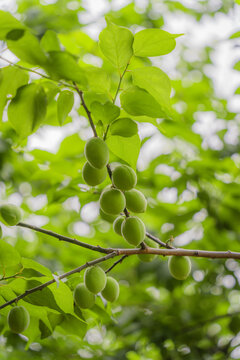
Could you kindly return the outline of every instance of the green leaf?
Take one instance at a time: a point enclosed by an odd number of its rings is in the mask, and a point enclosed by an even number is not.
[[[121,93],[120,98],[122,107],[128,114],[137,116],[146,115],[154,118],[159,117],[166,117],[167,115],[161,105],[157,102],[153,96],[146,91],[136,86],[132,86],[125,91]]]
[[[51,30],[47,30],[41,39],[40,44],[43,49],[47,52],[54,51],[59,51],[61,50],[61,46],[58,38],[56,32]]]
[[[43,66],[46,64],[47,60],[46,54],[43,51],[37,38],[28,31],[25,31],[24,35],[20,38],[17,40],[7,40],[7,43],[8,47],[19,59],[29,63],[30,64]]]
[[[0,119],[2,118],[2,114],[7,101],[7,96],[10,95],[15,96],[17,89],[28,82],[28,77],[29,79],[27,72],[25,72],[15,67],[9,66],[4,68],[0,69],[0,95],[1,93],[0,100]]]
[[[74,302],[73,298],[73,294],[69,287],[64,283],[60,280],[59,279],[59,283],[53,283],[53,284],[49,286],[49,288],[53,294],[56,302],[60,309],[65,313],[73,314],[74,312],[74,308],[73,306]]]
[[[229,37],[229,39],[233,39],[238,38],[240,37],[240,31],[238,31],[234,33]]]
[[[135,34],[134,38],[133,47],[134,55],[142,57],[150,57],[164,55],[169,53],[175,48],[176,44],[175,38],[181,35],[171,34],[163,30],[157,29],[146,29],[142,30]]]
[[[99,46],[101,50],[104,55],[116,68],[120,69],[126,66],[130,59],[133,54],[132,46],[133,42],[133,34],[127,29],[116,25],[112,23],[106,18],[107,23],[107,27],[100,33],[99,38]]]
[[[0,265],[3,269],[5,268],[14,266],[20,263],[21,262],[21,258],[19,253],[18,252],[14,247],[9,244],[5,242],[1,241],[0,244]]]
[[[145,67],[143,68],[136,69],[132,71],[133,84],[148,91],[157,101],[162,107],[166,113],[170,111],[170,101],[171,85],[170,80],[166,74],[163,71],[156,67]]]
[[[103,70],[102,69],[92,66],[86,68],[86,75],[88,82],[89,89],[93,91],[103,93],[108,92],[106,93],[110,92],[111,84],[111,80],[108,74]]]
[[[47,66],[47,69],[50,74],[51,75],[61,79],[64,79],[74,81],[83,84],[87,83],[86,82],[86,77],[85,77],[83,69],[81,69],[72,55],[66,52],[58,51],[52,51],[49,53],[50,59],[49,57],[49,62]]]
[[[11,30],[20,29],[25,29],[26,27],[8,12],[7,12],[0,10],[0,40],[5,40],[7,35]]]
[[[61,125],[63,124],[65,120],[72,108],[74,104],[74,93],[68,90],[63,90],[59,95],[57,101],[57,111],[59,123]]]
[[[22,258],[21,263],[23,265],[24,269],[32,269],[42,274],[43,275],[47,276],[51,276],[52,275],[51,271],[41,264],[31,259],[26,258]]]
[[[238,87],[235,91],[236,96],[237,95],[240,95],[240,87]]]
[[[240,62],[239,60],[236,64],[235,62],[234,68],[235,70],[240,71]]]
[[[6,38],[8,40],[14,40],[14,41],[18,40],[24,35],[25,31],[24,29],[14,29],[7,33]]]
[[[87,329],[87,323],[73,315],[67,314],[65,317],[65,318],[62,323],[58,326],[57,325],[57,330],[58,332],[62,332],[68,335],[70,334],[82,338],[85,336]]]
[[[102,120],[103,124],[108,124],[115,119],[120,115],[120,111],[119,107],[115,105],[110,102],[109,101],[103,104],[100,103],[96,101],[95,101],[90,105],[90,109],[96,121]]]
[[[126,138],[127,137],[117,136],[110,136],[106,141],[107,144],[111,152],[118,157],[128,163],[131,167],[136,168],[136,165],[140,149],[140,139],[138,135],[134,135],[134,136]]]
[[[41,86],[34,83],[23,86],[19,88],[16,95],[11,102],[8,108],[8,118],[15,130],[18,134],[21,140],[25,138],[36,130],[44,120],[46,112],[47,102],[46,94]]]
[[[110,133],[113,135],[118,135],[124,137],[130,137],[138,133],[138,128],[137,123],[133,120],[129,118],[120,118],[111,123],[110,128]]]

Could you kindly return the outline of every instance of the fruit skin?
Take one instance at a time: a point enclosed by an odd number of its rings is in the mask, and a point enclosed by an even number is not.
[[[117,215],[113,215],[107,214],[101,209],[100,210],[100,215],[102,219],[108,222],[113,223],[114,221],[117,217]]]
[[[20,208],[12,204],[5,204],[0,206],[0,219],[4,224],[8,225],[13,226],[17,224],[21,221],[22,217],[22,213]]]
[[[121,230],[122,222],[124,221],[124,217],[122,216],[120,216],[116,218],[113,224],[113,229],[115,232],[116,233],[121,236],[122,236]]]
[[[82,174],[84,180],[87,184],[91,186],[95,186],[101,184],[105,179],[107,175],[107,171],[106,167],[101,168],[103,169],[98,169],[93,167],[87,162],[83,165]]]
[[[170,256],[168,262],[168,266],[170,274],[176,279],[179,280],[185,280],[189,275],[191,271],[191,262],[188,256]]]
[[[131,190],[136,184],[137,182],[137,178],[136,174],[132,168],[126,165],[119,165],[115,167],[112,173],[112,180],[114,185],[119,189],[123,191]]]
[[[78,284],[74,290],[74,295],[73,293],[75,303],[81,308],[85,309],[90,308],[94,305],[95,301],[95,295],[87,289],[85,285],[83,284]]]
[[[133,212],[138,213],[143,213],[146,211],[147,205],[147,201],[143,194],[138,190],[134,189],[125,192],[126,204],[127,209],[128,209]]]
[[[142,220],[137,217],[133,216],[129,216],[131,217],[128,217],[123,221],[121,229],[122,235],[125,239],[125,240],[131,244],[136,246],[140,244],[144,240],[146,231],[145,226],[145,225],[142,221]]]
[[[96,294],[102,291],[104,288],[106,284],[107,278],[105,273],[103,269],[98,266],[94,266],[90,267],[85,271],[84,278],[85,285],[89,291],[93,293],[94,294]]]
[[[88,140],[85,146],[84,152],[87,160],[90,164],[92,166],[98,169],[101,169],[106,166],[109,160],[109,152],[108,148],[106,144],[102,139],[95,137]]]
[[[100,206],[102,210],[103,211],[108,214],[113,215],[117,215],[125,209],[126,203],[125,197],[123,193],[120,190],[109,187],[108,187],[101,193],[100,200]]]
[[[150,254],[139,254],[138,256],[141,261],[146,262],[150,262],[154,260],[157,256],[158,255]],[[159,248],[158,244],[152,240],[147,238],[144,241],[144,242],[148,247],[155,248]]]
[[[10,330],[15,333],[21,333],[25,331],[28,327],[30,322],[30,317],[28,312],[24,306],[16,306],[9,311],[7,319]]]
[[[112,302],[116,301],[119,295],[119,285],[117,281],[113,278],[109,276],[107,279],[106,285],[104,289],[101,294],[106,300]]]

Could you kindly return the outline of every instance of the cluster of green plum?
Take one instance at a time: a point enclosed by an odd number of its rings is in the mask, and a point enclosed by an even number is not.
[[[141,219],[136,216],[129,216],[125,217],[119,214],[123,213],[125,208],[135,213],[141,213],[146,212],[147,202],[143,194],[134,188],[137,182],[137,178],[136,174],[132,168],[126,165],[119,164],[113,167],[111,174],[112,180],[112,185],[106,187],[101,194],[100,199],[100,207],[102,212],[107,215],[119,216],[115,220],[113,226],[115,232],[124,237],[125,240],[132,245],[137,246],[144,241],[146,231],[145,226]],[[83,167],[83,178],[88,185],[97,185],[101,183],[105,180],[107,173],[106,165],[108,164],[109,158],[109,151],[105,142],[99,138],[92,138],[87,141],[85,148],[85,154],[87,161]]]
[[[91,308],[95,302],[96,294],[101,293],[104,299],[110,302],[116,301],[119,295],[119,285],[117,281],[112,277],[107,275],[101,267],[97,266],[93,266],[88,268],[85,272],[84,277],[84,283],[78,284],[74,291],[74,300],[77,305],[83,309]]]
[[[116,301],[119,295],[119,284],[113,277],[107,276],[102,268],[98,266],[93,266],[88,268],[85,272],[84,277],[84,284],[78,284],[74,290],[74,301],[80,308],[85,309],[91,308],[94,304],[96,295],[101,292],[101,294],[107,301],[112,302]],[[29,314],[27,310],[24,306],[15,306],[9,311],[7,320],[10,330],[15,333],[21,333],[25,331],[28,327],[30,322],[30,318]]]

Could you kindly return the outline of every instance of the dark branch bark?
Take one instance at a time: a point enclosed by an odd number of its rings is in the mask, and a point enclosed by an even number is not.
[[[115,262],[114,263],[110,268],[105,271],[106,274],[110,272],[115,266],[121,263],[123,263],[121,262],[129,256],[127,255],[123,255],[120,259]]]
[[[57,238],[58,240],[68,242],[79,246],[85,248],[102,253],[103,253],[107,254],[112,252],[113,250],[111,249],[103,248],[99,246],[97,246],[91,245],[69,237],[58,234],[52,231],[43,229],[32,225],[20,222],[16,225],[20,227],[28,228],[37,232],[38,232]]]
[[[97,264],[107,260],[114,257],[118,255],[117,252],[113,252],[103,257],[90,261],[83,265],[63,274],[57,277],[60,280],[69,276],[76,273],[80,272],[86,268]],[[52,284],[57,280],[53,279],[47,282],[33,288],[25,291],[24,293],[20,295],[0,306],[0,310],[6,307],[7,306],[19,301],[20,300],[32,293],[39,291]]]

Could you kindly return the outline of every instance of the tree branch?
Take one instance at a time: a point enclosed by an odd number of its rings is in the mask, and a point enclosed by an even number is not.
[[[72,85],[58,80],[54,79],[47,75],[41,73],[35,70],[25,67],[21,65],[19,65],[5,58],[0,55],[0,59],[1,59],[6,62],[13,66],[25,71],[34,73],[42,77],[57,83],[62,86],[63,86],[75,89],[75,86]]]
[[[74,81],[74,86],[80,97],[82,106],[83,106],[87,114],[90,124],[91,127],[95,137],[98,137],[96,129],[92,118],[91,113],[88,108],[85,102],[83,95],[83,91],[79,89],[76,83]]]
[[[224,251],[214,251],[198,250],[184,249],[180,248],[166,249],[159,249],[147,247],[146,249],[140,249],[136,248],[132,249],[123,249],[119,248],[117,249],[113,249],[111,250],[117,251],[119,255],[126,255],[131,256],[129,255],[144,254],[152,254],[166,256],[185,256],[202,258],[221,259],[219,258],[226,259],[230,258],[233,259],[240,259],[240,252]]]
[[[113,252],[113,249],[107,248],[103,248],[99,246],[96,246],[88,244],[72,238],[65,236],[59,234],[52,231],[40,228],[36,226],[21,222],[20,221],[17,225],[17,226],[25,228],[28,228],[37,232],[38,232],[57,238],[58,240],[68,242],[79,246],[85,248],[102,253],[108,254],[109,253]]]
[[[105,256],[91,261],[86,263],[83,265],[65,273],[57,277],[60,280],[69,276],[76,273],[80,272],[86,268],[97,264],[105,261],[118,255],[118,253],[114,251],[109,254]],[[16,302],[17,302],[30,294],[43,289],[48,286],[56,282],[56,279],[52,279],[47,282],[28,290],[27,290],[22,294],[7,302],[0,306],[0,309],[2,309]]]
[[[162,247],[164,247],[168,249],[174,249],[174,247],[170,245],[169,244],[162,241],[160,239],[153,235],[147,232],[146,231],[146,236],[150,239],[157,243],[158,244]]]
[[[105,271],[106,274],[111,271],[114,267],[120,263],[122,263],[123,260],[129,256],[127,255],[123,255],[120,259],[115,262],[114,263],[112,266]]]

